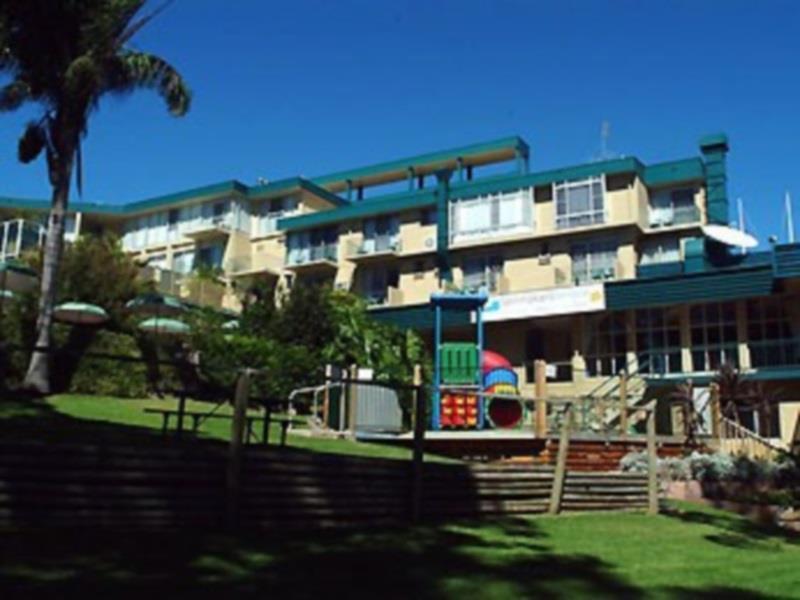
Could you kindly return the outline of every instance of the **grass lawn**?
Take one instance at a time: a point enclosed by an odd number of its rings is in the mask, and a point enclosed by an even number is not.
[[[800,598],[800,541],[780,532],[761,529],[731,514],[682,505],[672,507],[670,514],[654,517],[638,514],[589,514],[477,522],[398,529],[371,529],[359,531],[265,532],[236,536],[187,531],[170,534],[129,533],[121,536],[88,531],[53,534],[30,532],[0,534],[0,592],[4,598],[16,593],[25,597],[75,597],[90,592],[94,597],[136,598],[155,593],[160,597],[189,597],[420,598]]]
[[[161,415],[145,413],[144,408],[177,408],[177,400],[173,398],[125,399],[106,397],[65,394],[48,397],[45,401],[0,400],[0,434],[20,436],[78,438],[87,440],[106,435],[121,439],[143,431],[152,434],[160,433],[162,424]],[[406,459],[410,458],[410,450],[376,444],[358,443],[343,439],[322,439],[289,434],[288,441],[289,446],[312,451],[388,458]],[[208,419],[201,424],[199,431],[201,437],[225,441],[230,439],[231,421],[226,419]],[[212,404],[187,400],[187,410],[209,412],[213,407]],[[280,427],[273,423],[270,434],[270,443],[278,443],[280,436]],[[217,414],[231,414],[233,408],[229,405],[223,405],[217,410]],[[170,420],[170,428],[175,429],[175,416]],[[191,420],[187,417],[185,427],[191,427]],[[86,429],[92,429],[94,435],[87,435]],[[261,428],[257,427],[257,435],[261,435]]]

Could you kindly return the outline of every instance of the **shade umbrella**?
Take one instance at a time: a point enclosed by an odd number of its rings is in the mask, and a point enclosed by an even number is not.
[[[184,304],[177,297],[156,293],[149,293],[140,295],[126,303],[126,308],[141,315],[160,317],[174,316],[183,312],[186,308]]]
[[[54,312],[54,318],[60,322],[81,325],[99,325],[109,320],[109,315],[102,307],[92,304],[80,302],[66,302],[55,307]]]
[[[138,325],[139,329],[146,332],[154,333],[158,335],[164,334],[178,336],[190,333],[190,329],[189,325],[177,319],[166,318],[162,317],[151,317]]]
[[[10,290],[0,289],[0,300],[4,300],[11,299],[16,295]]]
[[[237,330],[240,326],[239,321],[234,319],[226,322],[222,325],[222,329],[229,330]]]

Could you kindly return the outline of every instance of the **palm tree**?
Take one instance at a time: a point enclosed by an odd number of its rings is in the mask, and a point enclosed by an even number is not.
[[[28,123],[19,141],[18,156],[21,162],[30,163],[44,152],[52,194],[44,253],[35,346],[25,380],[25,388],[41,393],[49,392],[49,356],[56,283],[62,253],[64,224],[73,172],[75,173],[78,192],[82,192],[81,139],[86,136],[89,117],[106,94],[123,95],[139,89],[153,89],[163,98],[171,115],[182,116],[189,110],[192,95],[179,73],[161,57],[132,49],[129,45],[131,38],[167,5],[143,17],[139,14],[146,0],[3,0],[0,4],[0,73],[11,81],[0,89],[0,111],[13,111],[30,102],[41,108],[38,118]]]

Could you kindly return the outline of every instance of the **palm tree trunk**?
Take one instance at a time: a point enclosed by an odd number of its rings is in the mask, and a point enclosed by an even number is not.
[[[38,315],[36,329],[36,340],[23,386],[27,390],[43,394],[50,393],[51,379],[50,374],[52,350],[51,345],[53,316],[57,287],[57,277],[63,249],[64,220],[68,203],[69,185],[71,178],[70,167],[65,165],[57,176],[52,178],[53,182],[52,204],[49,219],[44,251]]]

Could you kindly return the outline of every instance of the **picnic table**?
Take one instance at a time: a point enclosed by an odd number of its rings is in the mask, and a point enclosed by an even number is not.
[[[184,430],[184,423],[186,416],[192,420],[191,432],[196,433],[201,423],[208,419],[220,419],[231,420],[233,415],[213,413],[214,412],[185,409],[185,404],[182,400],[176,408],[169,408],[151,407],[143,409],[145,413],[162,415],[162,435],[168,435],[170,422],[173,416],[176,417],[176,434],[180,437]],[[255,424],[260,422],[262,426],[261,442],[266,445],[269,441],[270,423],[275,422],[281,426],[280,446],[286,446],[288,430],[292,422],[292,416],[274,415],[270,407],[266,405],[264,414],[259,415],[247,414],[245,418],[246,426],[246,435],[245,439],[248,443],[254,437]]]

